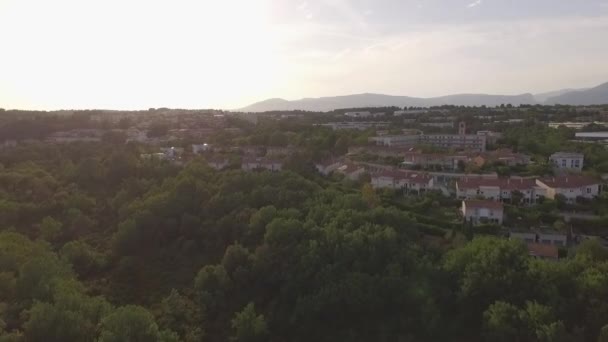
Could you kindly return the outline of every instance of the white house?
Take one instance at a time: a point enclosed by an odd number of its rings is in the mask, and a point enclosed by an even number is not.
[[[408,191],[426,192],[433,189],[433,178],[429,175],[424,173],[418,172],[388,171],[384,171],[372,175],[371,180],[372,186],[375,188],[381,188],[402,189]]]
[[[465,177],[460,179],[456,183],[457,197],[461,199],[468,199],[481,198],[498,201],[511,201],[515,192],[521,193],[522,197],[522,202],[527,204],[536,203],[540,198],[545,196],[546,189],[538,186],[535,179],[527,178],[499,178]]]
[[[501,202],[482,200],[464,200],[462,203],[461,211],[466,222],[470,222],[475,225],[486,223],[502,224],[504,216],[504,208]]]
[[[582,171],[584,162],[584,155],[580,153],[561,152],[557,152],[550,156],[550,161],[554,167],[558,169],[578,172]]]
[[[563,195],[568,202],[575,202],[578,196],[579,197],[590,199],[597,197],[600,191],[600,182],[592,178],[579,175],[566,175],[557,177],[538,179],[536,180],[536,184],[545,190],[547,199],[555,199],[557,195]]]

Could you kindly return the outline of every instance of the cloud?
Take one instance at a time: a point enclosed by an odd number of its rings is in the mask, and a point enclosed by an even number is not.
[[[473,8],[478,6],[482,4],[483,0],[477,0],[467,5],[468,8]]]

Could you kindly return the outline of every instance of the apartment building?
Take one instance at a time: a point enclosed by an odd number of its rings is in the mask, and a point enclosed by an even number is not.
[[[584,155],[580,153],[562,152],[556,152],[549,157],[550,161],[556,169],[564,170],[569,171],[578,172],[582,171],[584,162]]]

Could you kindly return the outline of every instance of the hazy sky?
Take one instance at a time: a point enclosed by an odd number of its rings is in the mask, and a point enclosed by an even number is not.
[[[271,97],[291,99],[368,92],[425,97],[465,92],[476,92],[509,94],[547,91],[567,87],[588,87],[608,81],[608,0],[217,0],[0,0],[0,107],[42,109],[77,108],[97,108],[136,109],[161,106],[187,108],[236,108]]]

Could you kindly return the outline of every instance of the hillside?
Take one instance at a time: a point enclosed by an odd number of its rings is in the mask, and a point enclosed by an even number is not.
[[[581,90],[568,92],[558,96],[550,97],[546,102],[546,104],[557,104],[580,105],[591,105],[608,104],[608,82],[595,87],[585,90]]]
[[[407,106],[424,107],[444,105],[453,105],[476,106],[482,105],[491,106],[496,106],[502,104],[511,104],[515,105],[524,104],[534,104],[536,102],[532,94],[525,94],[512,96],[500,95],[472,94],[461,94],[430,98],[420,98],[404,96],[393,96],[389,95],[364,93],[362,94],[330,97],[312,98],[307,98],[291,101],[280,99],[271,99],[255,103],[239,110],[246,112],[258,112],[280,110],[329,111],[342,108],[350,108],[373,107],[392,106],[403,107]]]

